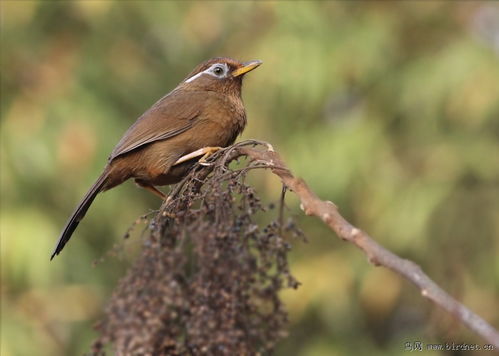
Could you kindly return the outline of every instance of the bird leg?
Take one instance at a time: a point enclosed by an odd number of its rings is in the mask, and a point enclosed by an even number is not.
[[[154,194],[159,197],[163,200],[167,200],[167,196],[162,192],[152,185],[140,179],[135,179],[135,182],[138,186],[143,188]]]
[[[190,160],[197,157],[202,156],[199,161],[199,163],[203,165],[207,165],[206,160],[209,156],[223,148],[221,147],[204,147],[200,149],[199,149],[188,154],[183,156],[176,161],[173,165],[174,166],[179,164]]]

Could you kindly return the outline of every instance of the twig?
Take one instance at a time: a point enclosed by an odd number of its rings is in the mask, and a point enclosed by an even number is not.
[[[418,287],[422,295],[449,313],[492,345],[499,348],[499,332],[478,315],[452,297],[427,276],[418,265],[411,261],[400,257],[380,245],[367,234],[349,223],[338,211],[336,205],[329,201],[323,201],[314,193],[302,179],[294,177],[280,157],[267,143],[252,140],[239,143],[221,151],[221,164],[224,165],[240,156],[246,156],[255,162],[262,163],[281,179],[282,183],[299,197],[301,203],[300,207],[306,215],[318,217],[342,239],[352,243],[363,251],[367,256],[369,261],[376,266],[383,266],[390,269],[403,277]],[[256,146],[265,147],[265,150],[258,150],[247,146]],[[212,158],[218,160],[219,156]]]
[[[287,186],[283,184],[282,187],[280,200],[279,209],[279,215],[278,219],[279,223],[279,232],[281,236],[284,223],[284,217],[285,197],[287,189]]]

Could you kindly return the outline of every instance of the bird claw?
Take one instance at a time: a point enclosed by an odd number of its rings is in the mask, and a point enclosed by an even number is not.
[[[221,147],[204,147],[181,157],[171,166],[174,166],[179,164],[201,156],[203,156],[197,161],[201,164],[205,162],[207,157],[223,148]]]

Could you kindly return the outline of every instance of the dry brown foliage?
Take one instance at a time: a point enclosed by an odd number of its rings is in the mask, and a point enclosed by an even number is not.
[[[296,288],[298,283],[289,272],[287,258],[291,238],[302,235],[290,220],[283,224],[282,210],[263,205],[252,187],[244,182],[249,170],[262,166],[255,162],[249,162],[241,168],[228,168],[236,156],[228,149],[214,156],[209,167],[197,165],[183,181],[173,188],[167,200],[151,223],[151,231],[146,236],[141,254],[114,291],[105,311],[105,318],[97,326],[100,336],[93,346],[93,355],[105,355],[104,346],[110,344],[115,355],[249,355],[269,353],[278,341],[286,335],[287,314],[278,294],[286,287]],[[261,223],[270,216],[274,219],[267,223]]]

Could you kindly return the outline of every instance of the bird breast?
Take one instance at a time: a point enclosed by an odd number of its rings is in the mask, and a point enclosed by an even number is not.
[[[203,110],[200,115],[199,120],[199,126],[204,128],[207,132],[197,131],[206,137],[206,141],[210,141],[215,146],[227,146],[233,143],[237,137],[243,130],[246,124],[246,115],[243,103],[240,97],[236,95],[222,95],[213,93],[210,99],[206,101]]]

